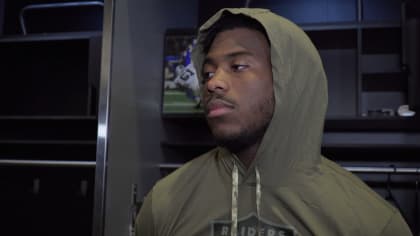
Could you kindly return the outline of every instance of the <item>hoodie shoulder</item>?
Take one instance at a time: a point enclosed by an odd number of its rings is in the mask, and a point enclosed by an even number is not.
[[[198,180],[198,177],[207,171],[203,171],[210,167],[212,162],[214,162],[217,154],[218,150],[217,148],[207,152],[192,160],[185,163],[179,168],[163,178],[158,181],[155,186],[153,190],[159,192],[163,191],[166,192],[172,188],[177,187],[177,188],[181,185],[186,184],[190,184],[194,179]]]
[[[181,167],[157,182],[149,194],[150,200],[148,202],[150,206],[142,206],[149,210],[149,215],[153,216],[154,231],[155,235],[196,235],[198,231],[208,228],[203,224],[210,222],[204,218],[210,218],[209,213],[214,206],[209,203],[213,198],[210,195],[219,191],[221,186],[223,186],[224,176],[223,165],[218,161],[220,149],[216,148],[188,162]],[[190,222],[187,227],[184,222]]]
[[[188,198],[189,195],[199,186],[209,173],[215,172],[216,164],[216,157],[219,150],[216,148],[188,162],[167,176],[158,181],[153,188],[153,205],[157,207],[153,207],[155,215],[157,216],[166,214],[167,209],[171,209],[174,202],[181,202]]]
[[[348,209],[354,217],[354,221],[357,221],[360,228],[365,230],[363,233],[369,232],[369,235],[411,235],[409,228],[399,211],[377,193],[369,187],[358,177],[328,159],[324,159],[323,161],[326,177],[333,179],[334,184],[328,186],[338,192],[341,192],[341,203],[348,205]],[[331,203],[335,201],[330,199]]]
[[[405,221],[403,219],[400,213],[396,212],[390,219],[389,221],[380,235],[383,236],[392,236],[397,235],[406,236],[410,236],[413,234],[412,233],[409,228]]]

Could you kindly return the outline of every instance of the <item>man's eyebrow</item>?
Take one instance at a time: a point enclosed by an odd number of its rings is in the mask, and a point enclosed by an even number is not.
[[[203,65],[207,65],[206,64],[210,65],[214,65],[215,64],[213,59],[210,58],[206,56],[204,60]]]
[[[240,56],[252,56],[254,55],[250,52],[246,51],[237,51],[235,52],[229,53],[225,55],[223,55],[223,59],[231,59]],[[215,60],[213,58],[206,56],[204,60],[203,65],[208,64],[213,65],[215,64]]]

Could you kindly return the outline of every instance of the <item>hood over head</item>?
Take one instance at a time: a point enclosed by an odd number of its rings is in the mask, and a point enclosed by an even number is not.
[[[233,8],[235,9],[222,9],[200,27],[198,37],[198,43],[193,52],[193,61],[201,81],[201,74],[204,57],[202,42],[209,28],[225,14],[242,14],[258,21],[265,28],[270,44],[270,48],[274,91],[275,103],[274,114],[261,143],[254,161],[250,169],[256,165],[260,169],[263,183],[268,184],[273,180],[277,185],[281,176],[291,177],[293,173],[302,171],[309,173],[316,169],[321,160],[320,151],[324,121],[327,105],[327,86],[325,72],[318,52],[309,38],[298,26],[286,19],[277,15],[266,9]],[[248,171],[240,166],[240,173],[246,176]]]

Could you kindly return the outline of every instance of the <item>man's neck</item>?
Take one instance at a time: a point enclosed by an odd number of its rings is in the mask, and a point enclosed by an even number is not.
[[[256,156],[260,143],[261,142],[258,142],[236,153],[235,153],[240,161],[244,164],[247,169],[249,168]]]

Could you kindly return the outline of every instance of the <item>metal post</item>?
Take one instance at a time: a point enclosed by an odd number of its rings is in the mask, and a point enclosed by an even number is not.
[[[30,166],[51,167],[82,167],[93,168],[96,166],[96,162],[92,161],[70,161],[48,160],[23,160],[5,159],[1,159],[0,162],[0,166]]]
[[[98,130],[97,147],[96,166],[95,187],[92,236],[104,236],[105,205],[106,179],[107,173],[107,154],[109,119],[109,108],[110,86],[111,73],[112,51],[114,16],[114,0],[105,0],[103,23],[102,52],[101,55],[101,71],[99,95],[98,118]]]

